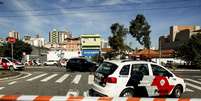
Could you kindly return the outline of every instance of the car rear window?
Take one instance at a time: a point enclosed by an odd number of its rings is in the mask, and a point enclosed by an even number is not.
[[[97,72],[102,73],[106,75],[110,75],[111,74],[116,70],[118,66],[115,64],[107,62],[103,62],[98,68],[96,71]]]

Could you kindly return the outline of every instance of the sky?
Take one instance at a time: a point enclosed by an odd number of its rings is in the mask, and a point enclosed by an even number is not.
[[[25,35],[29,35],[34,36],[39,33],[43,37],[48,41],[48,33],[54,29],[65,31],[70,31],[73,36],[77,37],[82,34],[90,34],[99,33],[103,39],[108,39],[108,36],[112,36],[111,32],[110,27],[113,23],[118,23],[128,28],[131,20],[135,19],[137,14],[143,14],[151,27],[151,31],[150,35],[151,39],[151,47],[158,48],[158,39],[160,36],[169,34],[169,27],[173,25],[197,25],[201,26],[201,0],[0,0],[0,37],[5,38],[8,34],[8,32],[14,30],[20,33],[20,37],[23,37]],[[141,47],[135,39],[128,35],[125,39],[125,43],[132,43],[132,48]]]

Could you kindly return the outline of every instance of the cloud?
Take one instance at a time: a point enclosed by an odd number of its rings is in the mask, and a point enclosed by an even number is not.
[[[40,32],[42,32],[42,29],[41,29],[43,25],[43,23],[46,23],[51,22],[46,19],[41,20],[38,16],[28,16],[30,15],[34,15],[34,13],[32,12],[23,12],[25,16],[25,18],[24,29],[29,32],[37,32],[35,31]],[[28,10],[34,9],[31,4],[31,2],[28,2],[30,3],[24,1],[18,0],[14,0],[13,2],[15,6],[16,6],[18,10],[25,10],[30,9]]]

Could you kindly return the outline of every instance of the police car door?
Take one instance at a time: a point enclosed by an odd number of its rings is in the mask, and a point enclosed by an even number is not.
[[[117,88],[118,92],[120,92],[124,89],[125,89],[127,83],[130,77],[129,73],[130,75],[130,64],[128,65],[124,65],[121,70],[120,69],[119,76],[117,82],[118,83],[117,86],[118,84]]]
[[[151,85],[156,88],[155,93],[155,95],[163,96],[166,95],[171,94],[169,93],[173,90],[174,86],[171,84],[173,81],[173,75],[164,68],[160,66],[155,64],[151,64],[151,66],[153,74],[154,79],[153,80]]]
[[[140,63],[142,64],[132,64],[131,73],[130,79],[129,80],[127,84],[127,86],[133,86],[135,91],[136,92],[141,96],[146,96],[150,95],[147,93],[149,93],[148,91],[151,85],[150,85],[152,81],[150,78],[150,76],[148,64],[144,63]]]

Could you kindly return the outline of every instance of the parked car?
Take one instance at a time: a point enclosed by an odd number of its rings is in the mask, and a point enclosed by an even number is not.
[[[49,60],[49,61],[44,62],[44,65],[47,66],[57,66],[57,64],[58,66],[57,61],[53,60]]]
[[[141,96],[145,96],[143,97],[152,96],[165,96],[170,95],[174,97],[180,97],[183,92],[185,92],[186,86],[183,79],[178,77],[175,75],[169,70],[162,66],[155,63],[143,61],[138,61],[113,60],[109,61],[104,61],[99,67],[96,71],[94,75],[94,83],[93,83],[91,88],[89,91],[89,95],[92,96],[109,96],[114,97]]]
[[[88,60],[84,58],[79,57],[77,58],[72,58],[68,60],[66,67],[66,69],[71,69],[69,70],[76,71],[74,70],[79,71],[91,71],[92,72],[96,70],[97,68],[97,64]]]
[[[12,70],[10,71],[17,70],[18,69],[23,70],[25,66],[24,65],[24,64],[19,61],[18,60],[7,57],[0,57],[0,69],[7,69]]]

